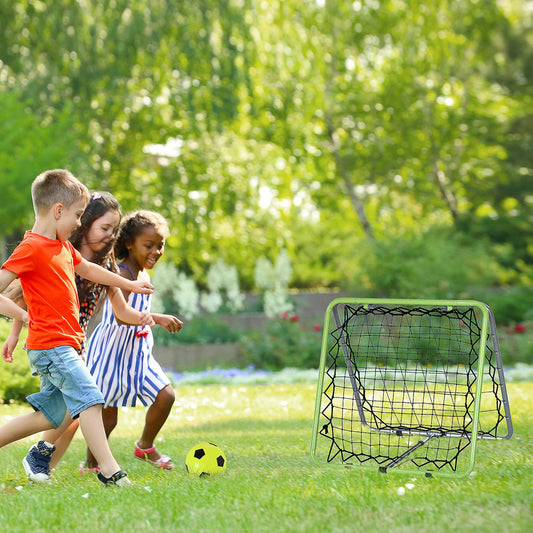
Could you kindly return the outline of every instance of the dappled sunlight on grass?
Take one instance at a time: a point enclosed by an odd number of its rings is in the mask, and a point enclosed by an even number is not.
[[[11,525],[24,524],[25,530],[83,531],[99,523],[112,521],[114,530],[132,533],[148,531],[287,531],[353,531],[353,517],[357,516],[358,528],[370,531],[408,531],[415,527],[440,531],[453,531],[459,522],[463,531],[496,531],[493,524],[505,524],[508,531],[524,531],[531,518],[530,499],[530,481],[533,474],[533,382],[515,382],[508,385],[515,435],[508,441],[483,441],[479,443],[474,475],[464,480],[446,481],[413,476],[387,475],[328,465],[310,457],[309,452],[315,397],[315,384],[246,385],[186,385],[177,387],[174,408],[156,443],[159,449],[173,458],[177,468],[171,472],[162,472],[133,457],[133,444],[143,430],[145,407],[119,409],[119,425],[110,440],[112,451],[135,483],[129,490],[105,490],[92,475],[80,477],[76,467],[86,451],[80,431],[53,475],[50,486],[36,486],[25,482],[21,460],[35,436],[0,450],[0,485],[5,485],[0,500],[0,520]],[[219,444],[228,459],[227,471],[221,476],[203,479],[189,479],[184,467],[185,457],[190,447],[203,440]],[[26,405],[1,405],[0,424],[4,424],[9,418],[30,411]]]

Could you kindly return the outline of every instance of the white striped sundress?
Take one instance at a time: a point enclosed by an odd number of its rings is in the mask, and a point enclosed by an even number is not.
[[[93,376],[105,399],[105,406],[135,406],[138,400],[145,406],[153,404],[159,391],[170,383],[168,378],[152,355],[153,339],[151,328],[147,326],[131,326],[118,324],[114,316],[111,303],[108,298],[104,304],[102,320],[89,339],[86,358],[87,366]],[[150,310],[151,295],[130,293],[128,300],[129,305],[140,312]]]

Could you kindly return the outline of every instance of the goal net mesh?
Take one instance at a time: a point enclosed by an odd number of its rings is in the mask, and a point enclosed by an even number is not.
[[[484,349],[482,350],[479,310],[474,307],[418,305],[338,304],[332,308],[332,320],[328,340],[318,432],[327,441],[326,458],[328,462],[377,466],[382,471],[392,468],[405,469],[423,469],[428,472],[446,470],[453,472],[468,468],[470,454],[463,452],[472,445],[473,432],[479,438],[509,438],[512,431],[502,367],[492,314]],[[474,409],[477,389],[483,382],[479,412]],[[482,381],[478,375],[479,357],[484,358]]]

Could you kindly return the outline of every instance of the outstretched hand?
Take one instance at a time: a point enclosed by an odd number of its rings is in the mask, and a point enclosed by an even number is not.
[[[146,294],[152,294],[153,292],[153,286],[150,282],[145,280],[140,279],[138,280],[131,281],[131,292]]]
[[[171,333],[175,333],[179,332],[182,328],[183,322],[176,317],[171,315],[156,315],[157,317],[156,323]]]

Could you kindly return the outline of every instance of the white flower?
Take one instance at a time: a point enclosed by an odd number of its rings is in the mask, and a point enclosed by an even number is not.
[[[219,292],[212,292],[208,293],[202,293],[200,297],[200,302],[203,308],[207,311],[211,313],[216,313],[222,305],[223,301],[222,297]]]
[[[292,303],[288,299],[286,291],[279,287],[278,287],[273,290],[266,291],[264,294],[264,313],[270,318],[279,316],[285,312],[292,312],[293,308]]]
[[[161,263],[157,267],[152,278],[152,282],[155,288],[152,298],[152,308],[156,311],[162,312],[166,311],[175,313],[179,312],[187,318],[191,318],[199,312],[199,293],[194,280],[189,278],[183,273],[179,272],[175,266],[169,263]],[[169,297],[176,308],[171,310],[164,309],[164,299]]]
[[[289,300],[287,290],[292,274],[292,268],[290,259],[285,249],[282,249],[277,256],[274,267],[269,260],[263,257],[256,261],[254,275],[256,286],[261,289],[264,289],[264,312],[270,318],[278,316],[285,312],[292,312],[293,306]]]

